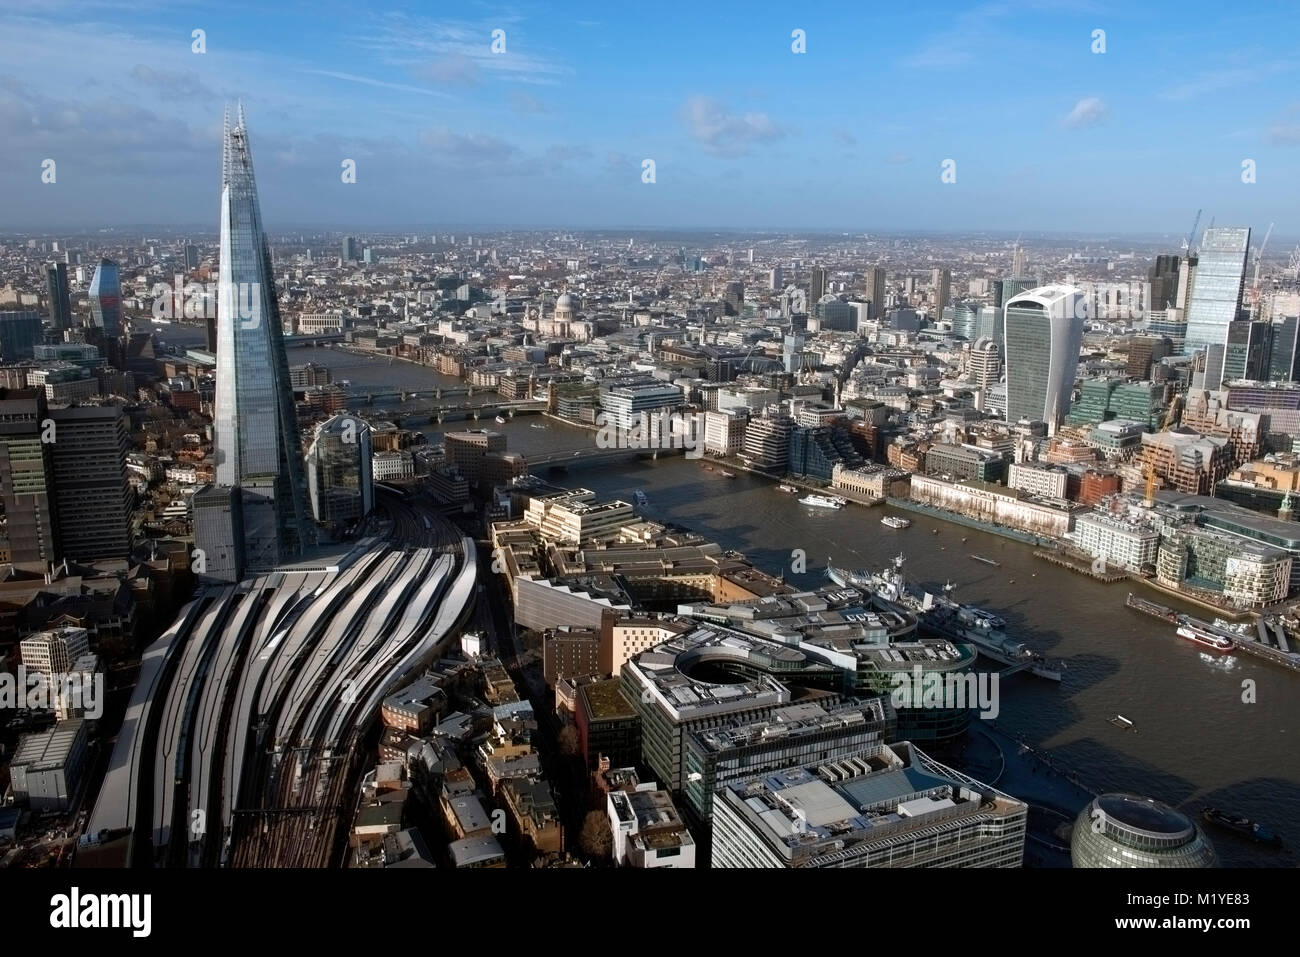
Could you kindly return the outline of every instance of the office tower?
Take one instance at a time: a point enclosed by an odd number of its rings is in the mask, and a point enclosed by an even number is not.
[[[778,265],[773,267],[769,273],[769,288],[773,291],[778,291],[782,289],[784,285],[784,280],[782,267]]]
[[[728,315],[742,315],[744,307],[744,282],[736,281],[726,283],[723,299]]]
[[[307,470],[309,493],[314,517],[322,526],[347,525],[369,514],[375,504],[371,463],[372,447],[371,427],[363,420],[347,414],[337,414],[317,427],[307,458]]]
[[[111,340],[117,339],[122,333],[121,324],[121,300],[120,277],[117,263],[105,258],[100,261],[88,290],[93,325],[101,331],[104,339]]]
[[[57,538],[57,523],[52,483],[51,442],[46,440],[53,438],[47,426],[48,415],[44,391],[36,389],[0,390],[0,496],[4,503],[11,562],[57,562],[60,556]]]
[[[1182,257],[1174,255],[1158,255],[1155,263],[1148,271],[1148,281],[1150,288],[1148,308],[1160,310],[1177,305],[1179,278],[1182,271]]]
[[[1206,230],[1199,247],[1186,313],[1187,329],[1183,350],[1185,355],[1208,350],[1212,346],[1226,347],[1228,326],[1240,316],[1251,230],[1247,227],[1219,227]],[[1215,354],[1206,362],[1205,389],[1217,389],[1223,380],[1223,357]]]
[[[1001,372],[1001,349],[996,341],[988,337],[978,339],[971,347],[969,365],[970,379],[976,387],[986,391],[999,381]]]
[[[782,355],[784,372],[793,373],[799,371],[799,358],[804,346],[804,338],[799,335],[786,334],[783,338],[783,348]]]
[[[1269,349],[1271,345],[1270,322],[1238,320],[1229,323],[1225,343],[1221,382],[1244,380],[1256,381],[1264,378],[1269,367]]]
[[[1152,364],[1172,354],[1172,342],[1169,337],[1156,335],[1140,335],[1129,338],[1129,348],[1125,370],[1127,375],[1139,379],[1146,379],[1150,376]]]
[[[362,260],[364,264],[369,265],[373,263],[373,252],[371,247],[365,247],[362,254]]]
[[[727,782],[713,797],[712,867],[740,868],[1021,867],[1027,831],[1028,804],[933,760],[909,741],[895,744],[868,744],[855,752],[830,760]]]
[[[1018,242],[1013,251],[1012,278],[1024,278],[1027,274],[1027,262],[1025,250]]]
[[[90,652],[88,631],[85,627],[66,626],[35,633],[20,642],[21,663],[28,669],[49,676],[69,673],[77,660]]]
[[[42,324],[38,313],[34,310],[0,311],[0,358],[7,363],[33,358],[36,346],[43,343]]]
[[[72,324],[72,316],[66,263],[51,263],[46,266],[47,278],[47,293],[50,303],[50,322],[54,329],[59,331],[69,328]]]
[[[810,274],[809,289],[809,307],[815,305],[826,294],[826,285],[827,277],[825,268],[821,267],[812,267]]]
[[[1203,868],[1217,866],[1217,856],[1212,845],[1199,825],[1182,813],[1158,801],[1130,794],[1108,793],[1095,797],[1076,819],[1071,840],[1071,864],[1077,868]]]
[[[1005,313],[1005,359],[1007,374],[1007,421],[1013,423],[1026,419],[1045,422],[1051,435],[1068,411],[1076,374],[1084,324],[1081,289],[1054,283],[1018,295],[1007,302]]]
[[[238,572],[268,570],[301,554],[303,547],[314,543],[315,534],[308,505],[302,455],[269,250],[262,223],[242,106],[234,128],[227,117],[224,134],[217,324],[217,364],[214,424],[217,485],[240,489],[236,527],[240,540],[237,552],[244,564]]]
[[[201,577],[229,582],[239,581],[243,576],[247,564],[245,560],[241,489],[228,486],[206,485],[199,489],[192,498],[193,519],[196,548],[194,572]]]
[[[965,300],[950,307],[947,311],[951,313],[952,329],[952,334],[956,337],[969,341],[973,341],[977,338],[979,318],[981,306],[977,301]]]
[[[1277,316],[1269,326],[1269,361],[1267,371],[1267,380],[1274,382],[1300,381],[1300,316]]]
[[[869,317],[873,320],[878,319],[883,316],[886,305],[885,301],[886,289],[885,269],[878,267],[871,267],[866,272],[866,294],[870,303]]]
[[[350,236],[344,238],[342,242],[342,258],[345,263],[350,262],[356,262],[359,258],[359,245],[356,238]]]
[[[936,318],[942,316],[942,311],[948,304],[950,300],[951,275],[949,269],[934,268],[931,273],[932,316]]]
[[[193,270],[199,268],[199,251],[197,246],[192,244],[185,244],[184,251],[185,265],[187,270]]]
[[[56,429],[56,440],[52,445],[52,466],[59,541],[62,557],[81,563],[104,559],[125,559],[131,550],[131,516],[134,494],[127,477],[126,460],[129,442],[127,420],[120,406],[105,405],[54,409],[49,413]]]
[[[206,344],[208,351],[215,355],[217,351],[217,323],[216,316],[210,312],[205,315],[205,322]]]

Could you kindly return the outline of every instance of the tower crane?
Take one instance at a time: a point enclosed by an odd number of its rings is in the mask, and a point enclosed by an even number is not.
[[[1270,223],[1263,240],[1256,251],[1252,285],[1250,293],[1250,318],[1253,322],[1257,315],[1260,284],[1260,272],[1262,257],[1274,227],[1275,223]]]
[[[1197,227],[1199,223],[1203,210],[1198,208],[1193,224],[1187,236],[1182,243],[1181,247],[1189,256],[1193,254],[1193,244]]]

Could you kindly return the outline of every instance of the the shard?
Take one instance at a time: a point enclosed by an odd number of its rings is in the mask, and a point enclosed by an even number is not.
[[[228,578],[265,570],[294,559],[316,539],[307,504],[305,474],[268,244],[263,229],[242,106],[232,127],[228,111],[224,124],[217,325],[217,361],[215,415],[216,488],[207,491],[229,505],[221,510],[229,519],[209,528],[206,544],[229,558],[218,561]]]

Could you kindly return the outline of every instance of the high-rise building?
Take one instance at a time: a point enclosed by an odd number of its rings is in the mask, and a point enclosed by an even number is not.
[[[47,440],[58,437],[49,432],[45,392],[38,389],[0,390],[0,496],[3,500],[12,562],[57,562],[60,556],[57,538],[57,526],[52,473],[51,448],[54,443]]]
[[[1269,350],[1272,343],[1270,322],[1238,320],[1229,324],[1225,343],[1221,382],[1245,380],[1256,381],[1265,378],[1270,362]]]
[[[1130,338],[1126,367],[1126,375],[1143,380],[1149,378],[1152,364],[1171,354],[1172,343],[1169,337],[1153,335],[1141,335]]]
[[[131,514],[134,494],[127,475],[126,460],[129,440],[127,421],[119,405],[79,406],[50,410],[57,440],[52,443],[53,482],[61,555],[75,562],[126,558],[130,550]]]
[[[1206,230],[1199,247],[1186,313],[1187,327],[1182,354],[1207,351],[1213,346],[1226,347],[1229,324],[1237,320],[1240,316],[1251,230],[1247,227],[1219,227]],[[1218,353],[1206,366],[1205,389],[1218,389],[1223,380],[1223,355]]]
[[[986,391],[999,381],[1001,372],[1001,350],[997,342],[988,337],[982,337],[972,344],[970,351],[969,367],[970,379],[977,388]]]
[[[1007,374],[1007,421],[1013,423],[1023,419],[1043,421],[1052,434],[1068,412],[1076,374],[1084,324],[1080,290],[1073,286],[1057,284],[1040,287],[1018,295],[1007,302],[1005,313],[1005,359]]]
[[[357,238],[349,236],[342,239],[342,259],[345,263],[358,261],[360,257],[360,248]]]
[[[1025,250],[1018,242],[1013,251],[1012,277],[1017,278],[1022,278],[1026,277],[1027,271],[1027,262]]]
[[[34,310],[0,311],[0,358],[9,363],[33,358],[36,346],[43,343],[42,324],[38,313]]]
[[[90,652],[87,628],[65,626],[33,634],[20,642],[21,662],[27,668],[47,676],[70,673],[74,662]]]
[[[952,305],[946,311],[951,313],[952,331],[954,336],[969,341],[973,341],[977,338],[979,318],[981,306],[977,301],[965,300]]]
[[[301,554],[303,547],[315,542],[315,526],[311,523],[301,447],[268,243],[263,228],[242,106],[233,128],[227,115],[224,134],[217,324],[217,363],[214,424],[217,485],[240,490],[235,529],[240,539],[234,552],[244,562],[237,572],[268,570]],[[208,552],[222,543],[197,543]]]
[[[47,293],[50,303],[50,322],[55,330],[68,329],[72,324],[72,317],[67,269],[66,263],[51,263],[46,266],[47,278]]]
[[[827,279],[826,268],[815,266],[810,271],[808,307],[813,307],[825,295]]]
[[[885,269],[878,267],[871,267],[866,272],[866,279],[865,283],[866,293],[870,303],[869,317],[874,320],[883,316],[886,305],[885,300],[886,293],[885,278]]]
[[[1269,335],[1267,380],[1275,382],[1300,381],[1300,316],[1277,316],[1269,325]]]
[[[947,269],[933,268],[931,274],[931,291],[934,317],[940,317],[944,308],[949,304],[951,288],[951,271]]]
[[[739,281],[734,281],[726,283],[723,299],[728,315],[739,315],[743,313],[744,307],[744,283]]]
[[[192,244],[186,244],[184,248],[185,265],[187,270],[193,270],[198,268],[200,263],[199,258],[199,250],[197,246]]]
[[[782,267],[778,265],[772,268],[769,273],[769,288],[773,291],[778,291],[784,288],[784,280]]]
[[[307,455],[307,471],[309,490],[314,518],[323,525],[350,524],[370,513],[375,503],[371,462],[372,450],[371,427],[367,422],[351,415],[338,414],[319,425]]]
[[[1180,256],[1172,255],[1158,255],[1155,263],[1148,271],[1148,282],[1150,286],[1149,301],[1148,305],[1152,309],[1162,310],[1177,305],[1179,279],[1182,268],[1182,260]]]
[[[88,290],[93,325],[101,331],[103,338],[115,341],[121,334],[121,299],[120,276],[117,264],[111,260],[105,258],[100,261]]]

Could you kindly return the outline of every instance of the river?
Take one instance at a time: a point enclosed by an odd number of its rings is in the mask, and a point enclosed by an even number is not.
[[[811,588],[821,582],[828,559],[838,566],[880,568],[902,553],[908,578],[935,586],[951,580],[957,599],[982,605],[1006,618],[1009,632],[1068,667],[1059,686],[1021,673],[1003,685],[997,727],[1050,754],[1052,761],[1094,791],[1129,791],[1163,800],[1198,818],[1201,806],[1211,804],[1269,823],[1294,849],[1300,842],[1300,744],[1289,743],[1300,737],[1300,675],[1239,655],[1214,658],[1174,635],[1172,626],[1124,608],[1129,583],[1106,585],[1034,558],[1031,546],[915,514],[909,529],[893,530],[879,524],[885,509],[850,506],[838,512],[807,508],[766,480],[742,473],[730,480],[694,461],[676,458],[575,469],[555,480],[628,500],[638,487],[648,495],[647,516],[679,523],[744,554],[759,567]],[[317,361],[361,391],[379,386],[425,390],[452,382],[414,364],[306,347],[291,349],[290,364]],[[529,414],[505,424],[477,423],[507,433],[511,452],[591,448],[595,434]],[[1290,866],[1296,862],[1290,851],[1275,853],[1214,829],[1210,834],[1225,866]],[[1136,724],[1123,731],[1108,720],[1121,713]],[[792,571],[797,549],[804,553],[806,571]],[[972,553],[997,560],[999,568],[972,560]],[[451,422],[451,430],[475,425]]]

